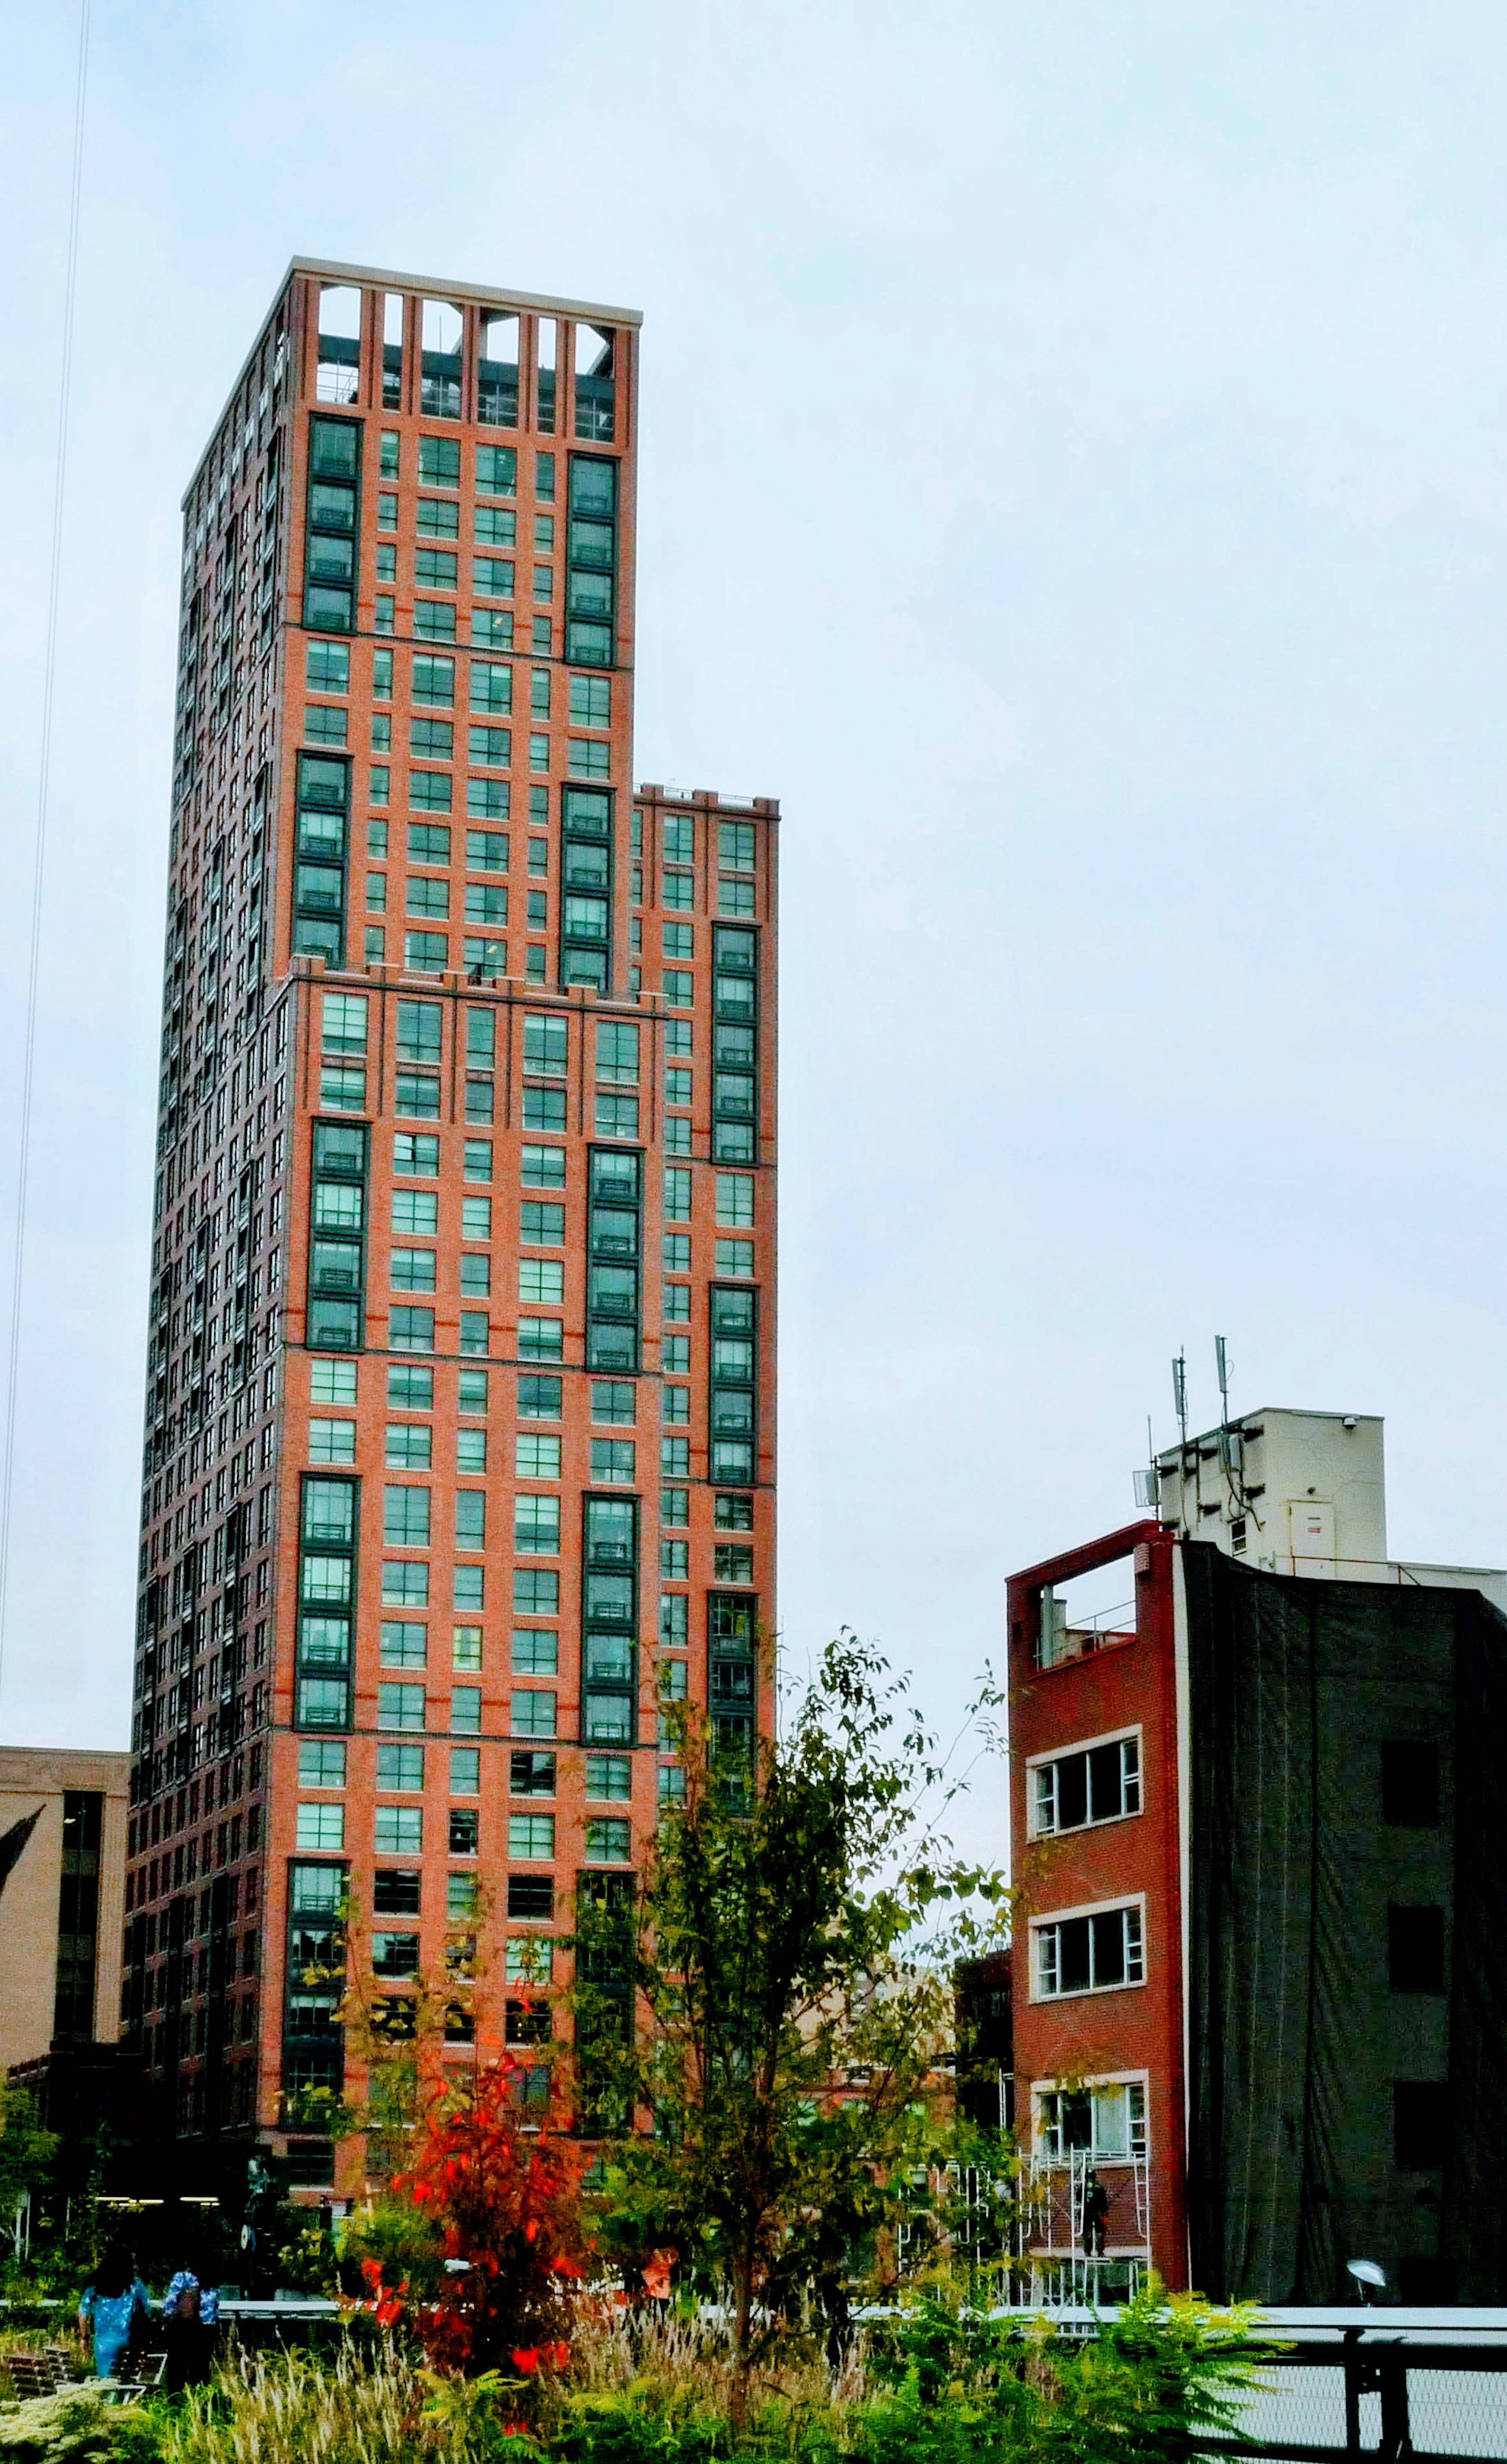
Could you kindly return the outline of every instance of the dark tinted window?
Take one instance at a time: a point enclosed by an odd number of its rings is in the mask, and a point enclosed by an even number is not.
[[[1390,1905],[1387,1910],[1389,1984],[1392,1991],[1441,1994],[1444,1990],[1444,1911],[1441,1907]]]
[[[1382,1745],[1382,1783],[1383,1821],[1389,1825],[1411,1827],[1436,1827],[1439,1821],[1440,1796],[1439,1752],[1436,1744],[1402,1742]]]
[[[413,1870],[377,1868],[373,1878],[373,1910],[381,1914],[418,1914],[420,1906],[420,1872]]]
[[[1445,2165],[1450,2115],[1450,2088],[1444,2083],[1395,2082],[1394,2087],[1394,2158],[1399,2168],[1410,2170],[1438,2170]]]

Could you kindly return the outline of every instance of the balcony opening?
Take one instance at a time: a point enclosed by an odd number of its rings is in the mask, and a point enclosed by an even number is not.
[[[358,390],[362,297],[355,287],[327,285],[321,288],[319,307],[319,339],[316,396],[321,403],[348,404],[356,401]]]
[[[1136,1630],[1134,1559],[1127,1555],[1104,1567],[1042,1589],[1035,1656],[1037,1667],[1049,1668],[1135,1640]]]
[[[428,416],[458,420],[461,414],[461,388],[463,319],[454,303],[427,298],[422,303],[421,375],[421,412]]]
[[[554,433],[556,425],[557,367],[559,334],[557,319],[541,318],[537,323],[537,349],[538,391],[537,427],[543,433]]]
[[[385,296],[383,319],[382,390],[383,408],[401,409],[402,404],[405,302],[403,295]]]
[[[519,415],[520,316],[515,312],[487,315],[482,319],[478,383],[477,418],[479,423],[506,428],[517,428]]]
[[[611,331],[582,323],[575,328],[575,432],[579,439],[602,442],[614,441],[614,337]]]

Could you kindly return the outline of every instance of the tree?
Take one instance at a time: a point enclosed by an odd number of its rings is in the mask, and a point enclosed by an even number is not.
[[[578,2196],[581,2152],[551,2117],[525,2128],[520,2106],[521,2068],[506,2055],[432,2096],[413,2162],[391,2185],[394,2203],[406,2200],[429,2227],[437,2250],[420,2248],[426,2236],[416,2235],[414,2255],[428,2261],[430,2299],[413,2300],[416,2287],[405,2277],[389,2284],[382,2258],[367,2257],[362,2266],[383,2324],[392,2324],[407,2312],[434,2362],[474,2374],[510,2364],[527,2373],[538,2366],[541,2354],[563,2354],[570,2324],[565,2288],[583,2273]]]
[[[781,1738],[727,1747],[702,1714],[674,1708],[685,1796],[667,1810],[634,1898],[588,1900],[577,1916],[577,2072],[584,2127],[617,2131],[605,2177],[605,2245],[613,2232],[626,2256],[671,2243],[686,2270],[731,2287],[735,2418],[743,2421],[753,2360],[776,2315],[813,2286],[840,2312],[850,2245],[901,2214],[951,2025],[950,1958],[926,1931],[974,1896],[1003,1905],[1001,1878],[960,1868],[924,1826],[918,1807],[941,1777],[933,1741],[881,1659],[846,1633],[827,1648],[815,1677],[793,1703]]]
[[[29,2196],[44,2183],[60,2144],[56,2135],[41,2128],[34,2096],[0,2079],[0,2232],[11,2237],[15,2256],[20,2257],[19,2217]]]

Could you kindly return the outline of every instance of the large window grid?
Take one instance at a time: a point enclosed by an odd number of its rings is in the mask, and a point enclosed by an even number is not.
[[[308,1282],[305,1342],[314,1351],[355,1351],[363,1345],[368,1133],[364,1125],[318,1120],[313,1125]]]
[[[560,982],[587,982],[605,992],[609,988],[612,889],[612,800],[609,790],[567,785],[562,789],[562,879],[560,900]]]
[[[638,1506],[636,1498],[587,1495],[584,1500],[583,1554],[583,1738],[594,1745],[632,1745],[636,1736],[638,1552]]]
[[[640,1359],[640,1280],[643,1161],[640,1150],[592,1146],[588,1152],[588,1244],[587,1365],[592,1371],[636,1373]]]
[[[344,963],[350,762],[340,756],[299,752],[297,762],[297,850],[295,878],[293,952],[321,957],[335,967]]]
[[[307,488],[303,624],[309,631],[352,632],[355,627],[355,609],[361,428],[357,422],[315,416],[311,417]]]
[[[713,1149],[715,1160],[729,1163],[757,1162],[758,1088],[757,1054],[758,1012],[758,935],[749,927],[718,925],[714,927],[715,1041],[713,1089]]]
[[[756,1600],[748,1595],[713,1593],[708,1596],[708,1670],[709,1705],[714,1739],[720,1749],[751,1751],[756,1710],[756,1662],[755,1652]]]
[[[306,1729],[345,1730],[351,1727],[351,1694],[359,1522],[360,1485],[357,1479],[304,1474],[300,1482],[298,1672],[296,1726]]]
[[[343,1863],[296,1861],[289,1865],[288,1916],[282,2083],[285,2095],[296,2099],[315,2090],[339,2091],[344,2079],[344,2039],[339,2015],[345,1979],[344,1912],[346,1869]]]
[[[756,1479],[757,1293],[750,1286],[712,1286],[710,1295],[710,1455],[713,1479],[751,1486]]]
[[[617,465],[609,458],[574,454],[570,456],[566,588],[566,658],[578,666],[611,667],[614,663],[614,613],[617,528]]]

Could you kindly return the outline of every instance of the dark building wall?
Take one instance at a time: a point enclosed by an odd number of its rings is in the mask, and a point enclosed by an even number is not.
[[[1245,1570],[1206,1545],[1183,1548],[1187,1605],[1190,1740],[1189,2192],[1192,2280],[1211,2296],[1325,2302],[1344,2296],[1346,2260],[1374,2257],[1406,2299],[1494,2302],[1506,2296],[1498,2124],[1507,2042],[1507,1913],[1492,1846],[1500,1800],[1500,1747],[1507,1722],[1507,1623],[1477,1594],[1289,1578]]]

